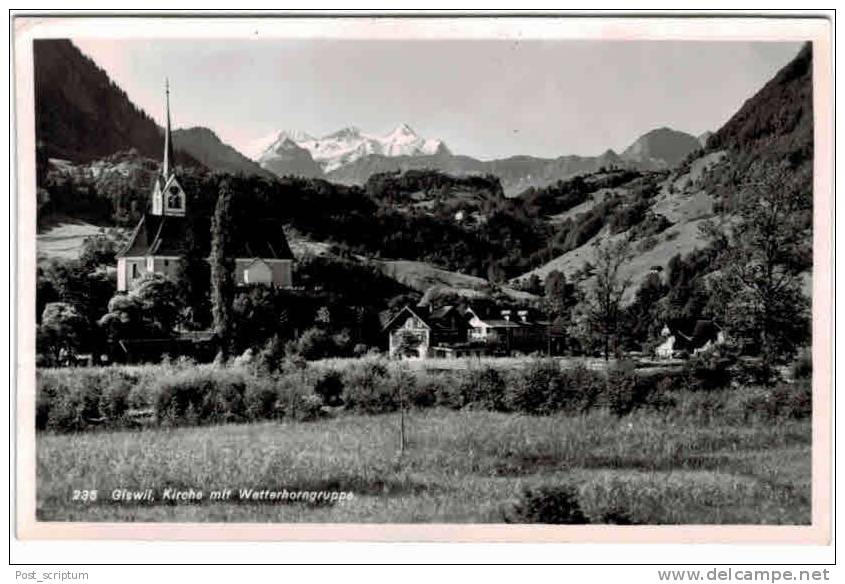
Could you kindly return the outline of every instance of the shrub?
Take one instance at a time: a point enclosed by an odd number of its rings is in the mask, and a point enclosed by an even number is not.
[[[318,396],[311,394],[306,394],[299,397],[292,417],[297,421],[311,421],[319,419],[323,416],[322,405],[322,401]]]
[[[458,390],[461,397],[462,406],[474,406],[489,410],[498,411],[505,411],[505,381],[501,373],[493,367],[487,366],[480,369],[472,369],[462,376]]]
[[[536,415],[552,413],[554,406],[556,395],[561,389],[561,372],[557,362],[553,360],[535,360],[522,371],[515,372],[512,376],[507,398],[509,408],[515,411]]]
[[[279,395],[277,389],[273,380],[267,379],[253,379],[246,387],[244,394],[244,412],[247,418],[251,420],[258,420],[271,419],[275,417],[277,413],[277,403],[279,399]]]
[[[286,355],[285,344],[277,334],[269,339],[258,352],[253,363],[257,369],[264,372],[272,373],[280,371]]]
[[[315,360],[332,356],[336,353],[336,346],[331,336],[324,330],[320,328],[314,327],[305,331],[294,345],[295,352],[307,360]]]
[[[691,357],[684,365],[684,369],[687,379],[688,389],[695,391],[703,390],[707,391],[725,388],[729,386],[732,378],[732,368],[736,360],[729,350],[715,348]]]
[[[344,389],[343,381],[340,372],[334,370],[330,370],[323,373],[314,386],[314,391],[321,399],[323,405],[332,406],[336,406],[342,403],[341,397]]]
[[[425,371],[418,374],[416,381],[407,393],[406,401],[408,405],[419,408],[431,407],[438,403],[439,397],[447,391],[447,387],[451,386],[449,379],[443,379],[442,375],[427,374]]]
[[[519,500],[513,507],[510,512],[505,514],[505,522],[511,523],[579,524],[586,524],[590,522],[584,514],[579,503],[577,490],[569,486],[543,486],[538,488],[525,488]]]
[[[156,417],[161,422],[172,424],[181,424],[227,422],[242,420],[245,414],[244,397],[246,384],[242,372],[223,369],[210,370],[195,369],[183,371],[164,377],[155,384],[154,388]]]
[[[555,411],[561,410],[570,413],[584,412],[594,406],[603,386],[600,375],[586,368],[582,363],[571,369],[560,371],[558,384],[551,396],[550,404]]]
[[[630,366],[622,366],[608,372],[606,380],[603,403],[610,411],[618,416],[626,415],[644,402],[643,396],[645,392],[643,384],[638,384],[638,377]]]
[[[389,382],[389,374],[387,364],[382,358],[364,360],[352,364],[346,370],[343,375],[344,395],[343,400],[348,408],[366,413],[380,413],[394,411],[398,408],[398,397],[393,390],[395,389]]]
[[[98,381],[100,386],[99,407],[99,415],[110,425],[119,425],[123,417],[129,408],[129,398],[131,390],[137,383],[137,378],[127,375],[121,371],[113,369],[104,369]]]
[[[309,408],[310,404],[306,403],[306,396],[312,395],[313,382],[310,378],[311,372],[303,369],[296,372],[288,372],[278,377],[275,384],[277,396],[275,408],[276,417],[298,420],[308,417],[303,411]],[[314,396],[319,401],[318,397]]]
[[[52,376],[43,376],[41,389],[42,401],[42,415],[46,412],[47,416],[46,427],[53,430],[62,431],[81,431],[100,421],[100,397],[101,389],[94,375],[89,372],[77,372],[73,370],[56,371]],[[44,404],[44,398],[49,399],[49,405]]]

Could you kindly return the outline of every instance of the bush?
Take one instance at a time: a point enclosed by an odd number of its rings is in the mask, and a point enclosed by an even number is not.
[[[461,397],[462,406],[473,406],[494,411],[502,411],[506,410],[505,401],[505,381],[501,373],[493,367],[487,366],[480,369],[473,369],[462,376],[458,390]]]
[[[254,363],[255,367],[263,372],[272,373],[280,371],[286,355],[285,344],[277,335],[270,338],[259,351],[255,358]]]
[[[715,348],[691,357],[684,365],[688,388],[693,391],[707,391],[725,388],[730,385],[732,377],[732,370],[736,360],[729,350]]]
[[[580,524],[586,524],[590,522],[584,514],[579,503],[577,490],[569,486],[543,486],[535,489],[525,488],[520,499],[513,507],[510,512],[505,514],[505,523]]]
[[[618,416],[626,415],[645,402],[645,395],[647,391],[645,384],[641,383],[636,373],[631,365],[624,364],[608,372],[605,385],[603,404],[613,413]]]
[[[156,417],[161,422],[170,424],[217,423],[243,420],[245,416],[244,396],[246,385],[243,373],[224,369],[209,370],[193,369],[178,372],[172,375],[166,376],[157,382],[154,387]]]
[[[551,396],[551,407],[556,411],[564,411],[570,413],[577,413],[584,412],[594,406],[603,387],[601,376],[595,372],[589,370],[582,363],[573,368],[560,372],[559,383],[555,391]]]
[[[416,382],[409,390],[406,395],[406,401],[408,405],[419,408],[424,408],[431,407],[437,404],[440,397],[451,384],[449,379],[443,379],[442,375],[431,374],[424,372],[419,372]]]
[[[332,406],[340,405],[343,402],[341,398],[344,388],[342,377],[338,371],[330,370],[323,373],[314,386],[314,391],[321,399],[323,405]]]
[[[46,375],[41,378],[41,387],[36,394],[41,396],[40,414],[47,417],[45,425],[48,429],[67,432],[74,431],[82,431],[101,421],[100,410],[100,400],[101,388],[95,376],[89,372],[77,372],[73,370],[60,370],[51,375]]]
[[[344,395],[343,400],[347,408],[366,413],[380,413],[398,410],[398,396],[394,391],[394,387],[390,384],[387,362],[379,358],[374,359],[366,359],[352,364],[344,371],[343,376]]]
[[[561,390],[561,373],[559,365],[553,360],[535,360],[522,371],[515,372],[512,376],[507,398],[508,405],[511,410],[536,415],[548,414],[554,411],[557,393]]]
[[[244,412],[246,417],[250,420],[263,420],[275,418],[277,414],[277,403],[279,399],[279,395],[277,389],[273,380],[267,379],[253,379],[247,386],[244,392]]]
[[[99,416],[104,419],[108,425],[119,425],[129,408],[129,402],[130,392],[137,383],[137,379],[124,374],[114,369],[106,369],[107,375],[100,377]]]
[[[298,340],[293,345],[294,351],[307,360],[316,360],[328,357],[334,356],[337,351],[335,343],[331,336],[325,330],[315,327],[305,331]]]

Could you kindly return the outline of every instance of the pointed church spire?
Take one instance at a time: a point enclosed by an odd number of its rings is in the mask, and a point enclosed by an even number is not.
[[[165,89],[166,97],[166,120],[165,135],[164,154],[162,166],[162,174],[166,179],[174,170],[173,164],[174,164],[173,146],[171,134],[171,128],[169,102],[169,82],[166,78],[166,85]]]

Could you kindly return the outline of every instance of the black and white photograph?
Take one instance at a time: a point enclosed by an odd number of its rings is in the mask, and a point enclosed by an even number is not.
[[[446,24],[468,35],[426,33],[427,19],[272,19],[226,32],[173,22],[160,34],[139,19],[132,34],[110,33],[108,19],[31,40],[29,89],[17,96],[33,113],[18,155],[33,162],[32,190],[18,188],[18,204],[31,210],[32,255],[18,270],[31,285],[29,322],[31,377],[17,379],[32,443],[23,461],[35,474],[22,488],[31,499],[32,523],[61,530],[74,524],[496,525],[500,539],[528,526],[633,528],[644,526],[830,526],[819,505],[830,502],[813,456],[829,456],[829,418],[819,418],[831,391],[829,315],[814,316],[819,297],[831,306],[830,224],[819,225],[818,205],[832,209],[832,192],[818,190],[819,172],[831,173],[819,158],[819,55],[829,64],[829,45],[808,34],[678,37],[596,34],[505,34],[507,19],[491,23],[496,34],[472,34],[481,21],[454,19]],[[544,30],[540,19],[521,23],[523,31]],[[827,100],[821,130],[832,132]]]

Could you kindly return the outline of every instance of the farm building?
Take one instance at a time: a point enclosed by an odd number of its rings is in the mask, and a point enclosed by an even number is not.
[[[117,254],[117,287],[119,291],[125,291],[146,274],[152,273],[175,277],[178,271],[188,228],[188,198],[175,172],[170,120],[169,93],[167,89],[166,94],[166,122],[163,160],[160,173],[153,185],[150,210],[142,216],[126,244]],[[236,233],[232,236],[235,259],[235,282],[240,286],[257,284],[288,288],[292,286],[291,272],[293,256],[281,226],[257,224],[247,233]],[[201,241],[200,245],[203,253],[207,254],[211,241]]]

